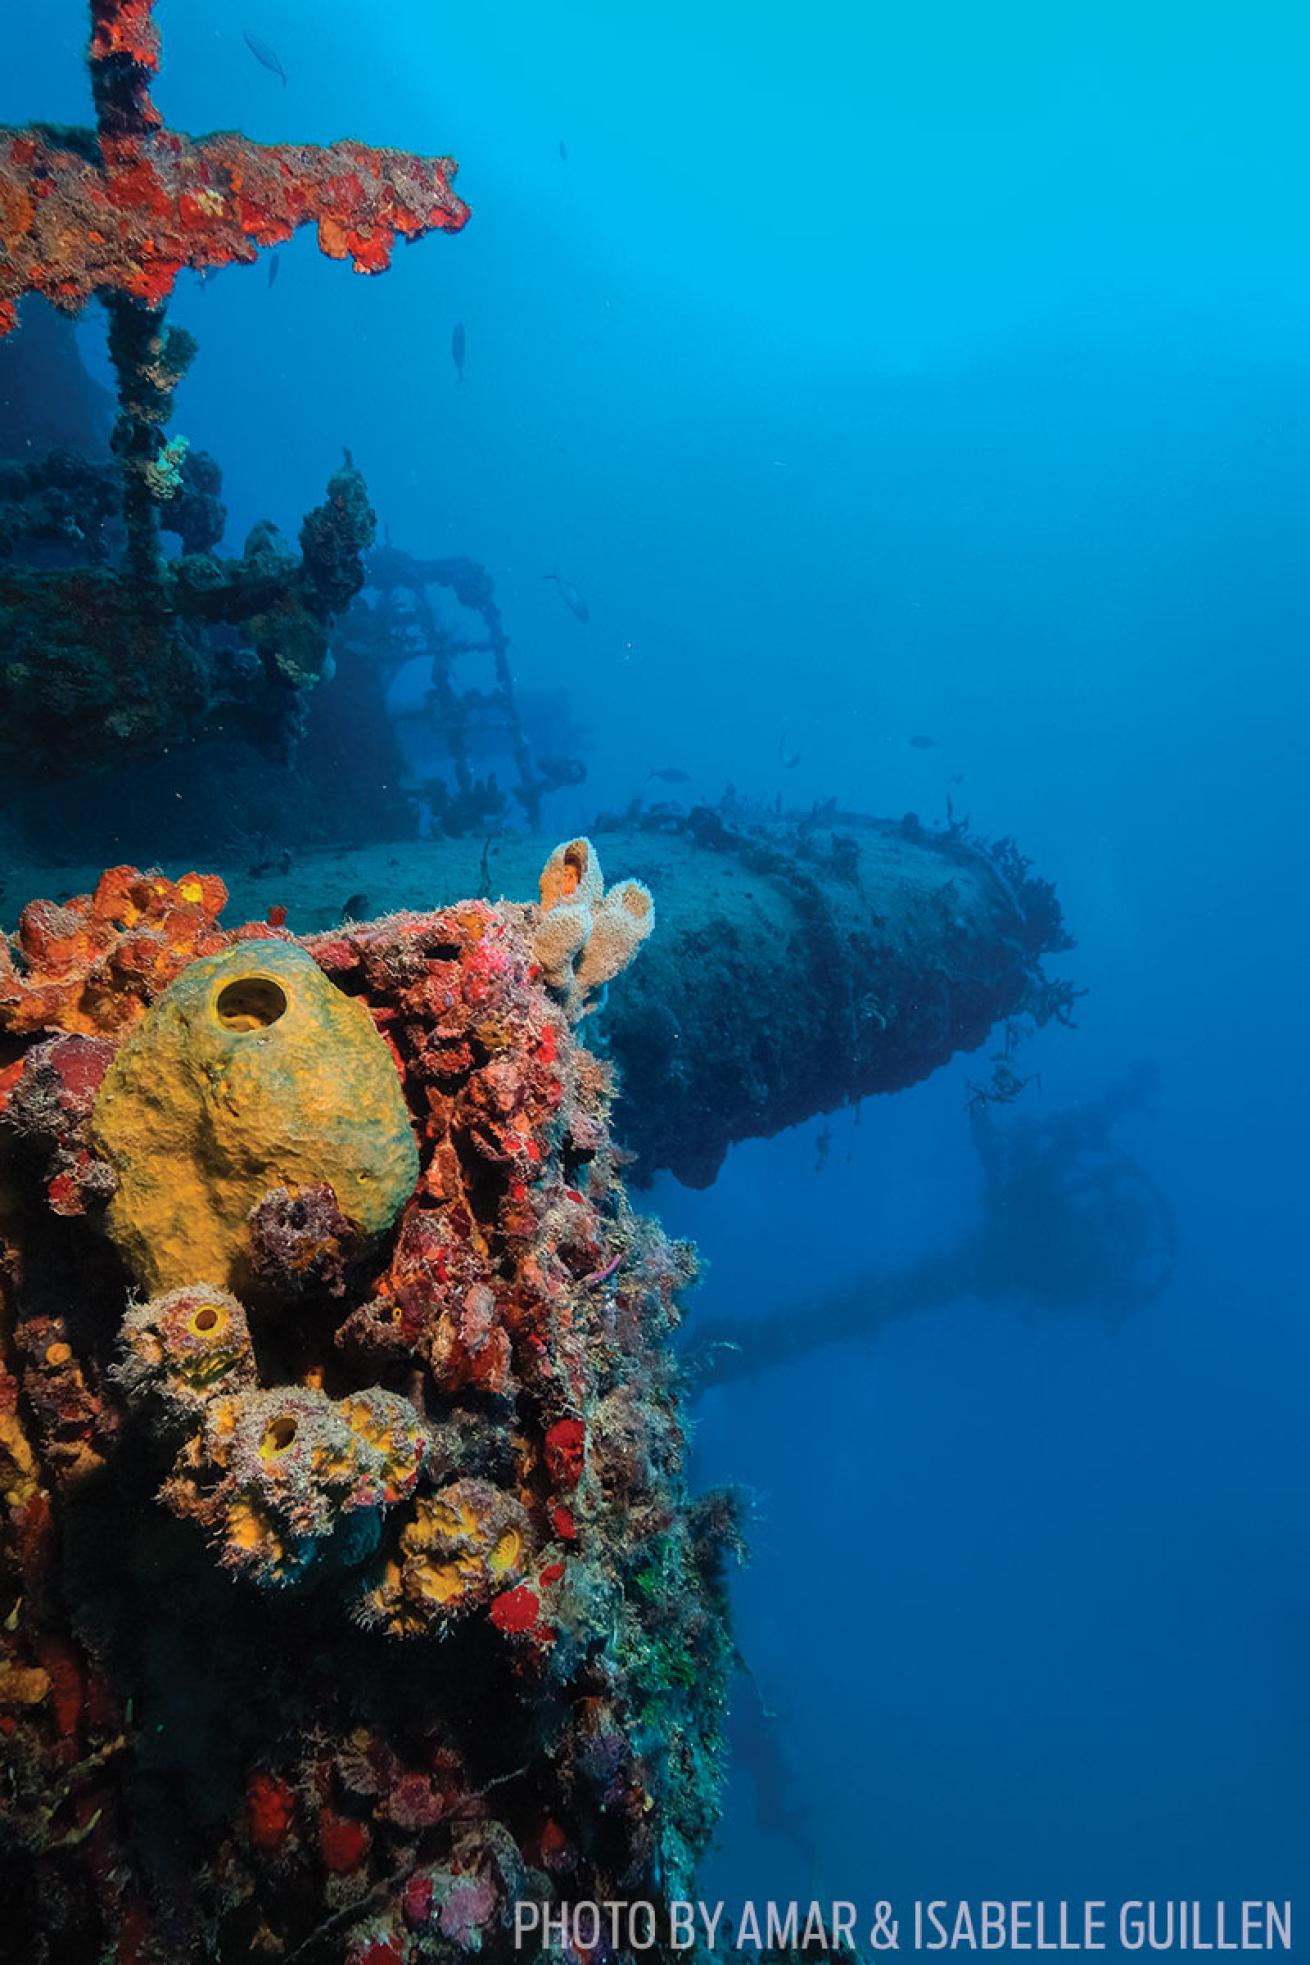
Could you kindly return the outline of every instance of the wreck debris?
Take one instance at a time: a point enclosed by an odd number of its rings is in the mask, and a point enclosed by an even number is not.
[[[660,934],[602,1013],[603,1041],[622,1071],[625,1096],[620,1125],[644,1175],[665,1166],[692,1187],[711,1184],[729,1146],[879,1093],[917,1083],[957,1053],[979,1048],[998,1021],[1030,1025],[1067,1020],[1076,992],[1043,965],[1071,946],[1054,890],[1003,842],[1000,856],[975,840],[853,814],[774,822],[727,807],[646,816],[600,839],[607,859],[617,858],[660,895]],[[504,849],[500,877],[517,878],[517,867]]]
[[[500,745],[508,751],[516,776],[512,794],[529,825],[539,824],[542,794],[563,782],[576,782],[581,768],[567,763],[554,771],[534,759],[519,712],[509,658],[509,642],[488,570],[466,557],[419,558],[386,543],[374,549],[367,561],[367,587],[377,595],[373,606],[360,602],[346,624],[345,638],[352,653],[364,652],[389,680],[407,662],[421,655],[431,663],[423,718],[448,768],[449,780],[426,780],[413,787],[430,809],[434,828],[452,835],[476,829],[504,811],[509,799],[493,773],[479,770],[479,753]],[[482,621],[481,635],[462,634],[443,625],[431,600],[433,587],[448,592],[460,608]],[[457,663],[476,654],[491,657],[491,688],[458,681]]]
[[[1152,1175],[1113,1138],[1118,1121],[1148,1105],[1154,1085],[1151,1069],[1142,1065],[1095,1100],[1062,1112],[1031,1112],[1000,1122],[986,1101],[969,1108],[969,1128],[983,1176],[980,1225],[897,1272],[866,1272],[836,1290],[761,1318],[701,1323],[689,1355],[689,1370],[701,1390],[794,1363],[819,1349],[869,1340],[895,1320],[969,1296],[990,1304],[1019,1304],[1044,1315],[1083,1313],[1118,1323],[1160,1296],[1174,1273],[1176,1237],[1172,1206]]]
[[[174,394],[196,353],[193,337],[166,322],[164,306],[180,271],[247,262],[312,221],[324,252],[368,274],[385,270],[394,240],[462,227],[468,212],[449,189],[454,163],[352,144],[260,146],[230,134],[195,141],[164,129],[149,90],[160,63],[152,0],[92,0],[91,74],[97,130],[56,132],[44,126],[0,132],[0,336],[15,328],[21,298],[40,294],[67,313],[98,295],[106,307],[119,404],[114,436],[125,538],[122,567],[7,567],[0,577],[0,614],[9,658],[0,674],[0,740],[12,756],[66,773],[152,752],[217,727],[275,748],[295,732],[299,694],[323,672],[330,624],[364,583],[361,556],[376,528],[362,480],[349,460],[329,485],[327,502],[304,521],[299,564],[281,545],[272,526],[257,526],[237,563],[208,556],[222,528],[216,465],[190,455],[185,438],[167,435]],[[160,524],[175,505],[186,555],[172,564],[160,554]],[[93,559],[96,532],[77,519]]]

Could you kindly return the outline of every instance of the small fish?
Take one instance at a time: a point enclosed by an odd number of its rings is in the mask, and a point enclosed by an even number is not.
[[[691,782],[690,774],[678,767],[660,767],[651,769],[648,774],[648,780],[655,779],[668,784],[679,784]]]
[[[466,332],[464,324],[461,320],[455,324],[452,331],[451,344],[452,359],[457,371],[457,382],[462,385],[466,350]]]
[[[556,571],[543,576],[544,580],[555,583],[565,604],[580,622],[587,624],[590,620],[590,612],[585,600],[576,586],[564,579]]]
[[[568,160],[568,151],[565,142],[561,139],[558,146],[560,160],[563,164],[567,164]]]
[[[341,912],[341,925],[356,921],[367,920],[369,913],[370,904],[368,893],[361,891],[351,895],[344,903]]]
[[[911,747],[923,751],[929,750],[937,747],[935,738],[930,735],[922,734],[915,734],[909,740]]]
[[[270,256],[267,285],[270,289],[275,285],[279,275],[281,262],[279,253],[275,252]]]
[[[964,782],[965,773],[956,773],[949,777],[948,784],[954,786],[958,786]]]
[[[279,77],[285,87],[288,81],[286,73],[275,50],[266,42],[246,30],[243,37],[248,48],[257,61],[266,69]]]
[[[801,751],[789,752],[787,748],[785,736],[779,740],[778,753],[779,759],[785,769],[794,769],[799,765],[802,759]]]

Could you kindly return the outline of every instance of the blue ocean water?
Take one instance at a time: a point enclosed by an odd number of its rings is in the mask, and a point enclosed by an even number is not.
[[[470,554],[494,569],[523,686],[566,686],[590,735],[588,784],[557,810],[563,826],[632,795],[653,765],[685,769],[694,789],[943,817],[948,793],[986,834],[1012,833],[1059,890],[1077,945],[1078,1031],[1048,1031],[1027,1053],[1035,1106],[1088,1102],[1140,1059],[1158,1070],[1156,1109],[1125,1132],[1174,1204],[1180,1256],[1169,1293],[1127,1323],[968,1300],[907,1319],[859,1352],[831,1353],[707,1396],[695,1447],[700,1478],[744,1480],[758,1495],[754,1561],[737,1584],[741,1647],[771,1713],[767,1751],[746,1727],[709,1894],[1296,1897],[1307,1850],[1305,1152],[1307,433],[1307,16],[1284,3],[1100,8],[819,5],[501,6],[456,14],[407,0],[368,10],[287,0],[164,0],[161,105],[174,126],[320,141],[344,134],[459,156],[469,229],[401,253],[384,281],[357,280],[297,238],[270,289],[265,266],[182,285],[175,313],[204,343],[178,404],[178,427],[223,455],[232,539],[267,512],[292,528],[348,444],[403,545]],[[977,1215],[963,1060],[912,1092],[837,1116],[818,1171],[821,1126],[737,1149],[706,1193],[658,1182],[652,1202],[708,1259],[695,1315],[753,1319],[955,1238]],[[45,0],[0,76],[0,119],[85,117],[81,0]],[[756,1819],[765,1752],[786,1760],[789,1828]],[[556,569],[588,596],[584,628],[541,576]],[[288,85],[251,60],[243,27],[278,49]],[[467,329],[463,385],[449,354],[454,323]]]

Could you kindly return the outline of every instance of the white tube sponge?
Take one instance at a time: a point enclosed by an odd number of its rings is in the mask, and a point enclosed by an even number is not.
[[[526,910],[527,924],[537,962],[548,985],[562,997],[569,1021],[576,1022],[596,1005],[589,999],[625,968],[654,927],[654,906],[650,891],[636,879],[623,880],[606,894],[598,855],[590,840],[580,836],[555,847],[540,876],[540,908]]]
[[[540,879],[541,908],[548,912],[563,904],[576,904],[594,909],[600,905],[603,892],[603,877],[598,856],[590,841],[583,836],[558,845],[546,863]]]
[[[592,929],[576,968],[576,981],[583,992],[602,987],[625,968],[654,928],[654,903],[650,891],[639,880],[627,879],[612,888],[593,917]]]
[[[572,984],[574,959],[592,932],[593,918],[590,907],[571,903],[561,903],[542,914],[532,934],[533,952],[548,984],[556,989],[566,989]]]

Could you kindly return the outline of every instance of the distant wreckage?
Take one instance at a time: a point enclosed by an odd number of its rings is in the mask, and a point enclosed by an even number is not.
[[[638,1180],[666,1168],[688,1186],[708,1187],[735,1141],[772,1135],[814,1115],[919,1082],[959,1053],[976,1050],[1007,1019],[1066,1020],[1075,991],[1043,973],[1043,959],[1070,946],[1053,886],[1033,875],[1010,841],[989,847],[957,831],[930,831],[912,817],[896,821],[842,815],[820,826],[790,819],[733,824],[703,807],[688,815],[592,831],[606,870],[643,881],[658,897],[658,921],[641,962],[614,984],[592,1030],[621,1073],[616,1129],[637,1158]],[[482,840],[437,840],[407,845],[402,862],[382,848],[349,856],[379,915],[468,893],[531,893],[547,842],[533,835],[496,840],[486,857]],[[232,906],[256,912],[274,897],[272,884],[231,875]],[[287,894],[296,926],[295,894],[313,860],[302,857]]]

